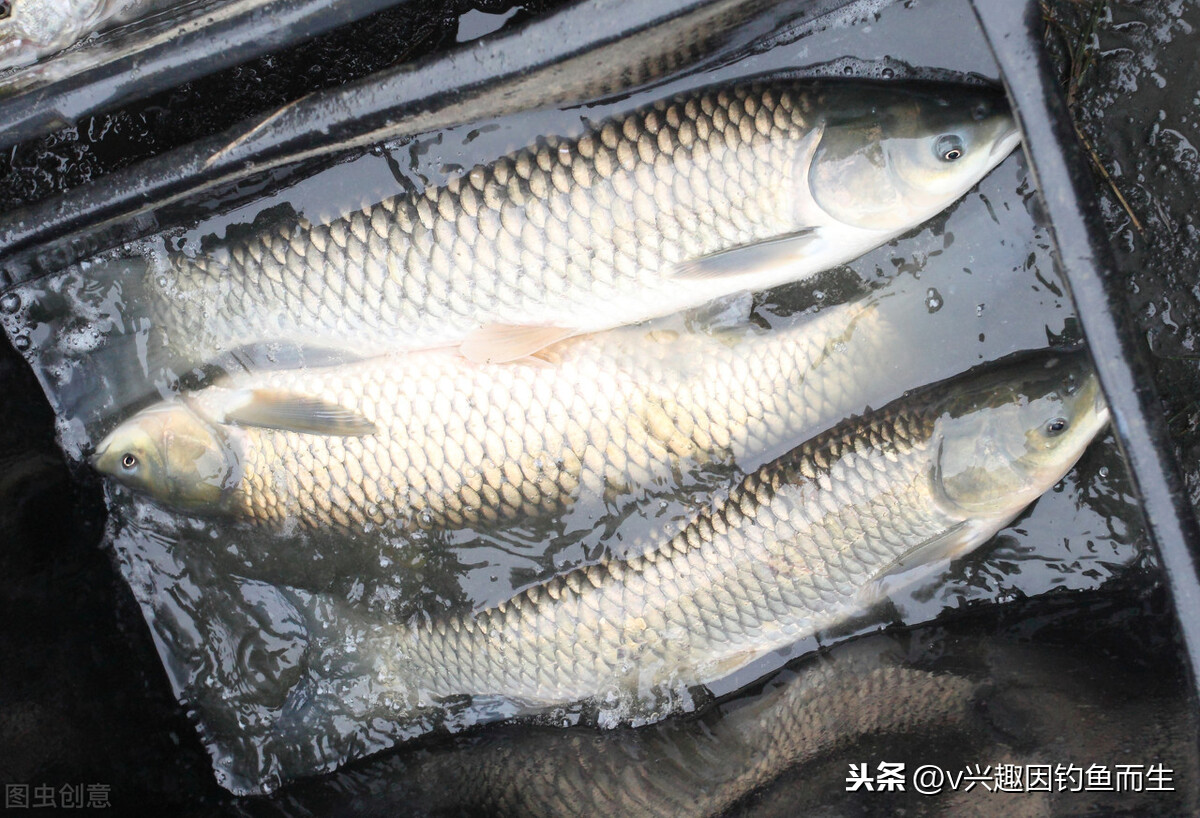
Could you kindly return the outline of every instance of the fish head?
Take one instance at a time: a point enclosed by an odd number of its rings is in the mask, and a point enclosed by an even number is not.
[[[228,501],[230,491],[241,479],[240,460],[229,437],[181,402],[165,402],[141,411],[122,423],[102,440],[91,460],[93,467],[129,487],[147,494],[165,504],[188,511],[220,511]]]
[[[935,423],[936,465],[934,469],[935,489],[943,501],[968,517],[988,516],[1009,519],[1059,481],[1069,471],[1098,432],[1108,424],[1109,413],[1096,375],[1084,351],[1025,356],[968,381],[946,400]]]
[[[896,233],[928,219],[957,200],[1005,158],[1019,142],[1020,135],[1003,93],[991,88],[931,84],[910,86],[864,86],[855,97],[829,107],[839,113],[827,115],[821,139],[808,165],[808,185],[815,203],[835,220],[854,227]]]

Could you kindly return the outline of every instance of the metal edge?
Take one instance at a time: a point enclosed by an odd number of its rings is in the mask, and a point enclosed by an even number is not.
[[[10,95],[0,97],[0,149],[58,130],[89,114],[150,95],[307,39],[408,0],[236,0],[216,8],[199,7],[190,17],[165,30],[131,35],[135,41],[97,56],[84,49],[67,52],[5,78],[0,87],[17,86]],[[44,81],[38,81],[38,75],[48,75]]]
[[[1042,44],[1042,19],[1038,0],[971,0],[978,21],[997,60],[1024,137],[1023,144],[1048,221],[1057,259],[1065,278],[1112,413],[1114,430],[1127,462],[1149,532],[1163,566],[1188,659],[1194,691],[1200,696],[1200,532],[1174,454],[1160,444],[1170,439],[1161,402],[1155,388],[1145,342],[1132,319],[1103,223],[1096,206],[1097,194],[1048,55]]]
[[[708,55],[750,42],[801,16],[814,24],[825,15],[854,5],[879,6],[884,0],[812,0],[782,3],[765,0],[620,0],[580,0],[520,27],[468,43],[456,49],[306,97],[248,126],[241,126],[130,166],[91,184],[0,217],[0,287],[36,276],[82,254],[69,246],[74,243],[94,252],[98,245],[131,239],[131,234],[99,241],[80,234],[101,231],[130,219],[153,223],[152,210],[220,186],[228,186],[288,165],[390,139],[535,108],[544,108],[622,93],[676,71],[682,65],[701,64]],[[52,245],[56,247],[42,260],[37,255]]]

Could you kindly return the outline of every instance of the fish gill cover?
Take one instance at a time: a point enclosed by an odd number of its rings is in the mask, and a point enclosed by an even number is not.
[[[531,144],[552,164],[582,129],[640,111],[707,87],[735,96],[751,77],[797,70],[910,84],[928,75],[902,63],[995,77],[990,64],[965,4],[937,2],[853,14],[815,37],[764,39],[768,45],[703,76],[681,74],[627,98],[476,123],[383,146],[284,191],[9,290],[0,302],[5,330],[30,361],[57,411],[63,450],[122,479],[108,481],[109,532],[122,572],[140,602],[178,696],[194,709],[221,783],[235,792],[262,792],[431,730],[452,730],[516,715],[606,725],[654,721],[740,687],[814,647],[893,621],[922,622],[963,604],[1098,586],[1139,560],[1139,521],[1112,438],[1103,436],[1076,468],[978,557],[956,563],[948,578],[917,584],[799,630],[761,657],[610,695],[548,695],[542,687],[443,690],[440,700],[410,702],[389,676],[408,639],[426,624],[443,635],[528,588],[570,569],[643,554],[771,461],[854,415],[869,418],[908,391],[1022,350],[1076,340],[1070,303],[1049,259],[1049,239],[1031,212],[1033,192],[1020,154],[1011,154],[943,214],[878,230],[879,239],[829,261],[835,263],[903,233],[845,267],[756,296],[750,322],[747,298],[660,323],[587,336],[593,326],[553,326],[581,336],[542,350],[544,338],[505,364],[434,349],[362,362],[387,349],[388,333],[370,325],[382,294],[335,277],[312,286],[297,279],[307,253],[353,255],[355,232],[412,207],[410,242],[437,245],[433,215],[420,213],[423,191],[466,187],[457,179]],[[736,264],[763,264],[765,247],[736,208],[769,212],[780,177],[739,178],[721,248],[695,241],[634,262],[669,276],[689,254],[720,262],[695,280],[719,279],[735,267],[720,251],[747,248]],[[217,282],[256,283],[206,313],[174,313],[219,328],[243,319],[266,320],[221,348],[170,311],[173,276],[232,258],[244,269]],[[867,136],[862,148],[829,149],[827,173],[803,180],[810,188],[858,171],[879,111],[858,109],[845,132]],[[823,209],[885,222],[887,189],[861,185]],[[649,171],[662,162],[663,147],[634,133],[624,151]],[[947,52],[929,41],[932,20],[957,25],[961,35]],[[240,299],[290,295],[299,308],[260,312]],[[330,335],[304,345],[321,325],[288,326],[289,320],[338,314]],[[633,207],[628,234],[652,235],[656,214]],[[187,452],[182,470],[153,444],[157,438]],[[344,329],[369,331],[348,348],[332,343]],[[791,226],[789,241],[812,241],[802,222]],[[382,429],[394,443],[382,451],[369,443]],[[969,144],[937,144],[943,157],[967,150]],[[558,184],[537,151],[525,158]],[[444,287],[443,302],[456,307],[454,287]],[[575,427],[592,446],[575,447]],[[782,262],[766,245],[768,267]],[[949,187],[943,206],[963,192]]]

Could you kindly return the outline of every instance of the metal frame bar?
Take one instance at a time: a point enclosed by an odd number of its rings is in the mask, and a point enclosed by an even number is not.
[[[409,0],[230,0],[191,9],[188,17],[166,28],[152,25],[109,43],[71,50],[0,79],[0,149],[55,131],[92,113],[170,89],[191,80],[289,46]]]
[[[1129,312],[1119,274],[1098,209],[1096,190],[1073,126],[1065,98],[1043,44],[1043,23],[1038,0],[972,0],[972,5],[997,62],[1025,138],[1023,144],[1049,224],[1058,262],[1065,277],[1113,416],[1113,425],[1142,505],[1143,514],[1166,575],[1192,675],[1193,691],[1200,692],[1200,531],[1169,441],[1168,429],[1143,338]]]

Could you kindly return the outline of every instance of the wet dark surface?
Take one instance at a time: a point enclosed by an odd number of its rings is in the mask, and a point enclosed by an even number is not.
[[[114,572],[110,553],[99,548],[104,522],[104,506],[97,482],[70,474],[54,440],[52,412],[37,397],[39,389],[23,360],[6,343],[0,351],[0,415],[3,419],[0,450],[0,642],[0,782],[54,785],[107,784],[114,810],[125,815],[143,809],[165,814],[204,815],[223,793],[213,780],[209,761],[188,718],[172,696],[145,623],[127,585]]]
[[[52,414],[22,359],[5,344],[0,359],[0,606],[0,784],[108,784],[116,814],[389,815],[411,810],[433,814],[490,814],[500,810],[495,799],[454,791],[455,778],[441,788],[395,782],[436,780],[447,751],[472,748],[481,765],[465,777],[485,771],[490,747],[517,754],[535,738],[509,728],[451,739],[436,739],[260,801],[234,799],[214,783],[209,759],[188,717],[175,702],[137,605],[101,547],[104,506],[95,480],[69,472],[55,442]],[[829,814],[834,815],[949,814],[1194,814],[1195,777],[1176,776],[1182,794],[1016,801],[970,793],[954,799],[844,793],[846,764],[884,760],[967,765],[1034,760],[1036,741],[1046,750],[1035,760],[1050,763],[1149,763],[1159,756],[1195,773],[1194,742],[1184,671],[1176,657],[1171,612],[1148,567],[1131,583],[1112,583],[1099,593],[1061,593],[1022,603],[972,609],[970,615],[887,639],[936,666],[939,653],[948,657],[939,670],[978,676],[990,667],[1012,672],[994,701],[975,691],[968,700],[977,719],[946,734],[935,709],[928,722],[874,737],[868,720],[851,725],[850,740],[824,745],[761,790],[727,805],[737,815]],[[1082,128],[1128,204],[1129,213],[1101,177],[1103,208],[1130,284],[1130,296],[1155,355],[1159,381],[1196,498],[1200,499],[1200,383],[1193,332],[1200,307],[1195,187],[1197,171],[1200,11],[1194,3],[1162,2],[1115,5],[1095,18],[1099,49],[1074,96]],[[91,144],[59,134],[61,155],[40,147],[28,156],[57,157],[44,173],[12,170],[4,178],[5,202],[37,198],[46,180],[68,187],[139,156],[189,140],[214,123],[187,117],[186,105],[201,111],[203,95],[141,111]],[[454,41],[455,21],[436,11],[416,30],[414,51],[372,54],[372,68]],[[1062,2],[1054,10],[1074,27],[1088,28],[1090,5]],[[296,95],[294,85],[258,109],[250,100],[218,128]],[[1020,697],[1021,687],[1059,688],[1056,702]],[[595,739],[629,753],[622,733]],[[1002,712],[977,715],[998,700]],[[154,132],[148,141],[121,135]]]
[[[1200,6],[1193,2],[1054,3],[1047,5],[1047,41],[1059,56],[1077,123],[1092,151],[1101,207],[1113,237],[1112,245],[1121,269],[1127,273],[1129,302],[1153,356],[1159,389],[1195,503],[1200,502],[1200,319],[1200,209],[1195,193],[1200,175],[1200,65],[1197,55]]]
[[[488,0],[443,0],[405,3],[312,40],[284,53],[269,55],[136,102],[115,111],[98,113],[44,138],[7,149],[0,175],[0,210],[6,211],[68,190],[120,168],[222,130],[254,116],[268,113],[301,97],[446,48],[462,40],[480,36],[504,25],[517,25],[528,16],[561,4],[563,0],[532,0],[518,4]]]

